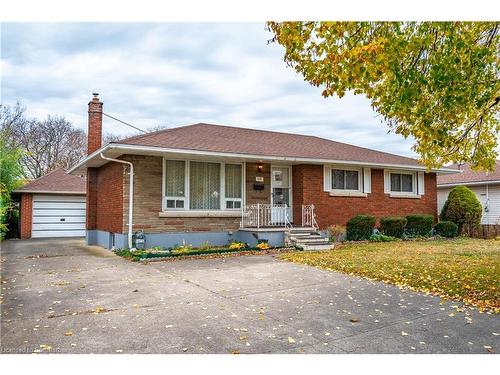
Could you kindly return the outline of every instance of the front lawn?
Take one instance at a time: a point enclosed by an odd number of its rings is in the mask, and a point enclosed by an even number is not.
[[[281,259],[361,276],[394,284],[400,286],[434,294],[447,298],[459,300],[469,305],[473,305],[481,309],[487,309],[498,313],[500,309],[500,266],[500,241],[463,238],[451,240],[415,241],[403,241],[379,243],[351,243],[327,252],[307,252],[289,253],[281,255]]]

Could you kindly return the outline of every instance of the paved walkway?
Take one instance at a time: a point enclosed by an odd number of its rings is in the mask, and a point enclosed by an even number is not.
[[[480,353],[499,352],[500,317],[467,309],[463,312],[456,312],[457,303],[441,303],[439,298],[402,290],[386,284],[282,261],[272,256],[248,256],[152,263],[148,265],[130,262],[99,248],[84,246],[82,240],[51,240],[7,241],[2,244],[2,294],[1,349],[3,353],[59,352],[64,353]]]

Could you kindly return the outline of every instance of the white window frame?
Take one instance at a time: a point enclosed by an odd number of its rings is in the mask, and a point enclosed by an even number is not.
[[[418,198],[420,197],[418,185],[419,175],[417,171],[405,170],[399,170],[395,169],[389,170],[385,169],[384,172],[384,179],[385,193],[388,194],[392,197],[411,197]],[[391,180],[391,174],[410,175],[412,176],[412,191],[410,192],[396,191],[392,191]],[[423,185],[420,189],[423,194]]]
[[[171,211],[209,212],[227,211],[236,212],[241,212],[244,204],[246,172],[246,166],[245,162],[231,162],[233,161],[223,162],[200,159],[182,159],[170,157],[163,157],[162,176],[162,212]],[[215,163],[220,165],[220,209],[205,209],[201,210],[197,209],[190,209],[190,188],[189,184],[190,178],[190,162],[196,162]],[[184,197],[175,197],[165,196],[166,190],[166,165],[167,160],[181,161],[185,161]],[[242,198],[225,198],[225,164],[234,164],[241,165],[242,174],[241,179],[241,185]],[[184,200],[184,208],[166,208],[166,200]],[[226,201],[239,201],[241,206],[240,208],[226,208]]]
[[[241,211],[243,208],[243,198],[245,181],[244,180],[245,173],[244,172],[244,163],[240,163],[224,162],[221,165],[221,191],[222,203],[221,208],[222,210]],[[242,181],[241,192],[242,196],[239,198],[227,198],[225,195],[225,170],[226,164],[233,165],[241,165],[241,177]],[[240,202],[240,208],[227,208],[227,202],[234,202]]]
[[[351,167],[341,166],[330,166],[330,171],[329,175],[330,181],[331,193],[335,194],[356,193],[363,193],[363,173],[362,168]],[[358,189],[333,189],[333,170],[354,171],[358,172]],[[345,185],[345,172],[344,174],[344,187]]]
[[[162,211],[170,210],[169,211],[173,210],[182,211],[189,207],[189,200],[188,190],[189,181],[186,179],[189,175],[188,171],[189,167],[188,161],[184,160],[167,158],[163,158],[162,179]],[[184,184],[184,196],[166,196],[166,170],[167,160],[178,161],[184,161],[185,165]],[[184,207],[182,208],[172,207],[174,208],[167,208],[167,200],[174,200],[176,206],[177,201],[184,201]]]

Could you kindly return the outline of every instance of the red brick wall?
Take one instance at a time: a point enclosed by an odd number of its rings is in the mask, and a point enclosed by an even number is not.
[[[96,96],[89,102],[88,109],[88,155],[100,148],[102,143],[102,110],[103,104]]]
[[[323,229],[330,225],[335,224],[345,225],[350,218],[358,214],[371,214],[378,218],[386,216],[403,216],[409,214],[419,213],[437,216],[437,200],[436,177],[435,173],[425,174],[425,193],[420,199],[408,198],[392,198],[384,192],[384,178],[382,169],[371,169],[372,180],[371,193],[366,197],[348,197],[330,196],[328,192],[323,192],[323,165],[295,165],[292,172],[293,176],[293,200],[295,225],[300,224],[301,218],[301,204],[315,204],[316,215],[319,226]]]
[[[123,193],[124,165],[114,162],[110,162],[101,167],[97,170],[96,183],[97,188],[96,205],[97,207],[95,220],[96,224],[96,229],[115,233],[122,233],[123,213]]]
[[[21,194],[20,209],[20,235],[21,239],[27,239],[31,238],[32,222],[32,211],[33,203],[32,194],[23,193]]]
[[[96,229],[97,201],[97,178],[98,168],[87,168],[86,189],[86,229],[89,230]]]

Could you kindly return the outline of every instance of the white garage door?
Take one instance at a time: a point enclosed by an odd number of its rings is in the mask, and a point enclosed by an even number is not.
[[[51,237],[68,237],[85,236],[85,223],[86,209],[85,196],[55,195],[33,195],[32,238]]]

